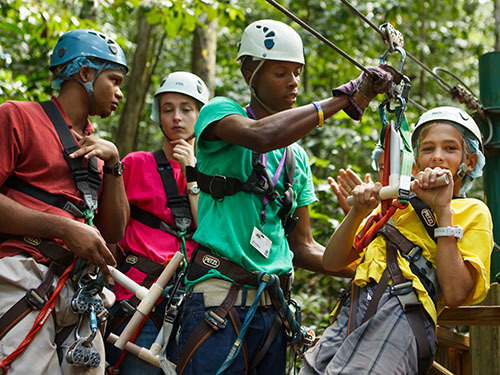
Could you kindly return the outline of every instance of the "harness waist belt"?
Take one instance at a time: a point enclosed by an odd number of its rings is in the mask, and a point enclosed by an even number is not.
[[[228,277],[236,283],[243,285],[247,285],[256,288],[258,287],[258,273],[251,272],[236,264],[222,257],[217,256],[211,253],[209,249],[200,245],[195,250],[192,255],[187,276],[187,280],[196,280],[208,273],[211,269],[219,271],[223,275]],[[280,281],[280,285],[285,294],[286,297],[291,288],[291,278],[289,274],[279,276]]]
[[[210,278],[212,279],[205,280],[195,285],[193,288],[193,293],[203,293],[205,307],[211,307],[220,306],[228,294],[232,284],[231,282],[222,279]],[[247,307],[251,306],[255,299],[257,293],[256,289],[243,288],[239,290],[238,294],[235,301],[234,306],[245,306]],[[264,289],[259,301],[259,306],[271,306],[272,304],[271,298],[268,291]]]
[[[36,237],[9,235],[0,233],[0,243],[9,240],[15,240],[22,241],[30,245],[44,256],[49,258],[55,262],[54,269],[54,273],[59,276],[64,270],[68,266],[73,262],[74,254],[67,249],[50,240]]]

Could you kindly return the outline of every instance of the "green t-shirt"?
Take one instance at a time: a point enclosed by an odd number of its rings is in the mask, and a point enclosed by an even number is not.
[[[263,271],[280,275],[287,273],[292,269],[293,252],[290,250],[278,212],[281,207],[280,203],[276,201],[269,202],[265,207],[265,223],[261,226],[261,213],[263,209],[263,196],[241,191],[231,196],[227,196],[221,201],[216,201],[208,193],[200,192],[198,211],[198,226],[193,239],[203,246],[210,248],[214,254],[224,257],[250,271]],[[210,125],[229,115],[235,114],[248,117],[244,109],[230,98],[216,97],[207,103],[202,109],[195,125],[197,140],[197,167],[202,173],[236,178],[243,182],[247,180],[252,170],[252,150],[222,140],[208,141],[201,136],[204,130]],[[292,148],[295,155],[296,164],[293,182],[294,195],[292,213],[298,207],[309,205],[317,200],[307,155],[301,146],[293,143]],[[271,249],[267,258],[249,243],[255,227],[272,241]],[[285,149],[270,151],[267,155],[267,168],[269,176],[274,176]],[[284,173],[281,173],[276,188],[281,195],[284,191],[283,184]],[[195,282],[214,276],[224,278],[216,271],[211,270],[208,274]]]

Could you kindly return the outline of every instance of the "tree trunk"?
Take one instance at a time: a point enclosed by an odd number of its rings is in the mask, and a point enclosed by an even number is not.
[[[217,19],[210,21],[205,21],[205,27],[197,25],[193,33],[192,61],[191,59],[192,72],[202,78],[209,88],[211,98],[214,94],[215,88],[216,49]]]
[[[143,109],[144,109],[145,99],[150,83],[152,71],[148,67],[148,58],[152,43],[152,34],[154,27],[147,22],[143,13],[139,11],[138,30],[135,42],[136,48],[133,59],[132,64],[129,63],[130,71],[126,79],[128,83],[128,88],[123,111],[120,120],[118,131],[115,138],[117,146],[122,157],[136,149],[139,123]]]

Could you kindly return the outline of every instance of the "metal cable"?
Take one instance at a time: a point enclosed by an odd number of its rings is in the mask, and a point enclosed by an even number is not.
[[[295,15],[279,4],[273,0],[265,0],[269,3],[312,34],[337,52],[354,65],[367,74],[371,76],[374,74],[349,55],[326,38],[310,26]]]
[[[370,20],[346,0],[341,0],[341,2],[345,4],[349,8],[366,23],[381,35],[382,39],[386,42],[386,35]],[[424,64],[409,52],[405,50],[408,57],[415,62],[422,68],[430,74],[450,91],[453,87],[451,85],[440,77]]]

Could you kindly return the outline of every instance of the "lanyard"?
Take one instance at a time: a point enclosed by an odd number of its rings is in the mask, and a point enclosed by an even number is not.
[[[285,161],[286,161],[287,149],[285,148],[282,156],[278,166],[272,179],[273,188],[277,183],[279,178],[283,172]],[[261,213],[261,225],[264,225],[266,212],[265,209],[266,206],[269,201],[266,196],[263,196],[263,209]],[[255,114],[249,104],[244,108],[250,116],[255,120],[257,119]],[[262,162],[267,172],[267,153],[262,155]]]

